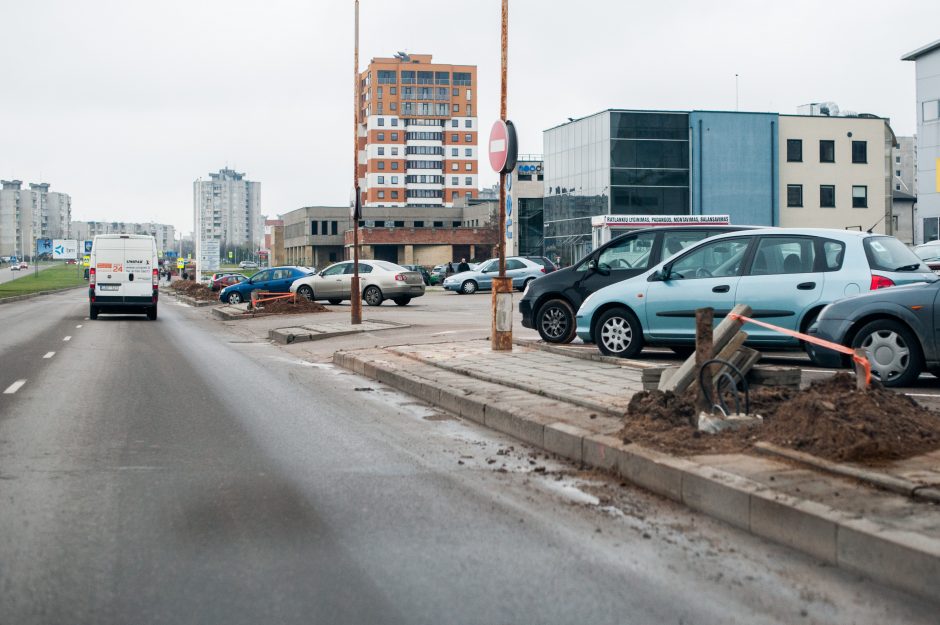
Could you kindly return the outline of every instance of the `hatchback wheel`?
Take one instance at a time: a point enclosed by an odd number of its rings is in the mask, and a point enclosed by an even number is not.
[[[639,322],[633,313],[624,308],[617,308],[606,311],[599,319],[595,327],[594,336],[595,342],[601,352],[606,355],[627,358],[636,356],[642,349],[644,340]]]
[[[399,306],[406,306],[410,303],[411,299],[411,297],[399,297],[394,299],[395,304]]]
[[[314,298],[314,294],[312,288],[308,285],[301,285],[298,289],[297,293],[306,299],[312,301]]]
[[[228,295],[227,299],[228,303],[233,305],[242,303],[243,299],[241,295],[238,291],[234,291]]]
[[[574,313],[567,301],[560,299],[554,299],[547,302],[540,307],[536,316],[536,326],[541,338],[547,342],[563,344],[571,342],[575,336],[576,330],[574,319]]]
[[[363,297],[368,305],[373,306],[378,306],[382,304],[384,298],[380,289],[374,285],[366,288],[363,293]]]
[[[461,292],[465,294],[473,294],[478,290],[478,286],[476,282],[472,280],[466,280],[461,286]]]
[[[867,324],[858,332],[853,341],[853,347],[863,349],[868,356],[871,366],[872,374],[878,377],[884,386],[893,387],[909,385],[917,379],[923,366],[923,357],[918,340],[906,327],[892,320],[882,319]]]
[[[328,302],[329,303],[332,305],[338,305],[343,301],[340,299],[333,298],[335,299],[329,299]]]

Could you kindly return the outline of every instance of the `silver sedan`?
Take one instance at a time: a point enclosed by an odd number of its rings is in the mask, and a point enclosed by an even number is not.
[[[400,306],[405,306],[414,298],[424,295],[425,289],[422,275],[418,272],[408,270],[396,264],[384,261],[366,260],[359,263],[360,286],[363,300],[371,306],[381,305],[386,299],[390,299]],[[351,283],[354,271],[353,261],[345,261],[334,264],[315,274],[301,278],[292,283],[290,291],[295,292],[311,300],[325,300],[334,305],[351,298]]]

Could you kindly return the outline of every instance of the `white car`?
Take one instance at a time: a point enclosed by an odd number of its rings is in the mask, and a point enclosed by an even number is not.
[[[400,306],[406,306],[413,298],[425,295],[425,286],[421,273],[409,270],[397,264],[376,260],[364,260],[359,263],[360,286],[363,300],[371,306],[381,305],[386,299],[390,299]],[[351,283],[354,268],[352,261],[344,261],[330,266],[318,273],[298,279],[291,286],[290,291],[298,293],[310,300],[325,300],[334,305],[351,298]]]

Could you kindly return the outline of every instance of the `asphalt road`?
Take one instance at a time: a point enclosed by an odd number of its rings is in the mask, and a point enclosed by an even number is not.
[[[322,363],[303,360],[266,342],[241,338],[199,311],[162,301],[159,320],[104,316],[91,323],[82,293],[70,292],[0,306],[0,565],[0,623],[226,623],[482,623],[936,623],[937,608],[745,534],[667,502],[549,458],[533,457],[524,445],[429,408],[373,382]],[[448,305],[444,298],[428,298],[420,306]]]
[[[0,265],[0,284],[37,272],[36,265],[30,263],[29,268],[25,270],[12,271],[9,264]],[[38,269],[40,271],[57,265],[55,263],[40,263]]]

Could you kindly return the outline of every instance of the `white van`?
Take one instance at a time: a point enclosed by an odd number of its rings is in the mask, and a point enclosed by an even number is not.
[[[89,319],[97,319],[99,313],[145,313],[151,321],[157,319],[158,289],[159,278],[157,249],[154,237],[143,235],[108,234],[95,236],[90,257],[89,280]]]

